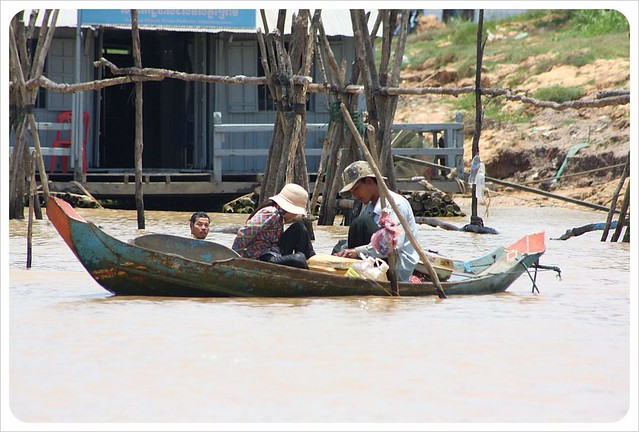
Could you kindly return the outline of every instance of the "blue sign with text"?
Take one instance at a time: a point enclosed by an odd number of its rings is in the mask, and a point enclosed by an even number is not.
[[[138,23],[140,27],[147,26],[155,26],[211,28],[223,28],[256,29],[256,9],[138,9]],[[86,9],[80,11],[80,21],[82,25],[131,25],[131,14],[130,9]]]

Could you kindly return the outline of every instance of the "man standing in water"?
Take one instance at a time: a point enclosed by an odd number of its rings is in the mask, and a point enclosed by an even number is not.
[[[204,240],[208,236],[210,224],[210,217],[204,212],[199,211],[192,214],[190,221],[190,227],[192,236],[197,239]]]

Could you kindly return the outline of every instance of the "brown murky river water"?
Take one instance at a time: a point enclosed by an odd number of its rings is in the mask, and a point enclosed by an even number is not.
[[[412,425],[464,428],[474,423],[516,423],[511,430],[523,423],[558,423],[554,430],[579,422],[583,430],[614,430],[630,421],[636,410],[636,268],[630,244],[602,242],[600,230],[564,241],[554,240],[570,228],[606,220],[606,213],[549,207],[492,208],[483,220],[498,231],[498,235],[480,235],[420,225],[418,238],[424,247],[448,255],[468,258],[512,242],[527,232],[546,231],[547,250],[540,263],[561,268],[561,279],[552,271],[541,272],[537,278],[540,293],[533,293],[530,279],[524,274],[505,293],[496,295],[438,298],[377,298],[363,297],[287,299],[197,299],[113,297],[89,277],[46,218],[34,222],[32,269],[25,269],[27,221],[11,221],[3,224],[2,314],[3,322],[3,421],[9,415],[15,428],[69,430],[81,422],[96,424],[123,423],[120,429],[133,430],[145,424],[153,430],[171,430],[167,423],[201,423],[210,428],[233,428],[227,423],[308,423],[369,424],[400,424],[396,430]],[[146,211],[146,231],[137,231],[135,211],[78,209],[83,216],[122,240],[153,232],[188,236],[189,213]],[[243,221],[244,215],[215,214],[209,239],[230,246],[234,236],[225,231]],[[346,235],[345,227],[315,227],[315,250],[328,253],[336,241]],[[445,220],[458,226],[466,224],[468,217]],[[196,430],[197,424],[188,424],[181,430]]]

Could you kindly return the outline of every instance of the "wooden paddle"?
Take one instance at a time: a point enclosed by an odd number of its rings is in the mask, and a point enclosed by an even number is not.
[[[429,277],[435,286],[437,294],[439,298],[446,298],[445,294],[436,272],[427,256],[417,241],[412,232],[408,223],[404,218],[389,192],[389,190],[385,183],[382,175],[371,154],[360,135],[354,123],[346,106],[341,102],[340,107],[344,118],[347,122],[352,135],[358,144],[377,179],[378,185],[386,196],[388,201],[403,227],[406,235],[417,252],[428,271]]]
[[[395,246],[387,255],[389,267],[387,274],[391,287],[391,291],[392,295],[398,296],[400,295],[397,277],[396,266],[398,257],[397,256],[397,249]],[[376,166],[380,166],[379,165],[375,140],[375,129],[370,123],[367,127],[367,134],[372,151],[371,153]],[[386,209],[386,194],[382,188],[379,187],[381,208]]]

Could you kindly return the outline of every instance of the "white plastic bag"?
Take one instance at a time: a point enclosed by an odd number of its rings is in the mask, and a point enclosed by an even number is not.
[[[380,281],[388,281],[386,273],[389,267],[385,261],[379,258],[367,257],[366,258],[356,263],[352,264],[346,273],[347,276]]]

